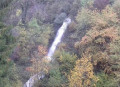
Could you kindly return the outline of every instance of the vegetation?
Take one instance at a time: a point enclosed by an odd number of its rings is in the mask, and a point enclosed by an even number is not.
[[[94,76],[93,67],[91,62],[91,58],[88,58],[85,57],[81,58],[82,59],[76,61],[76,65],[73,71],[71,71],[71,75],[69,77],[69,83],[70,81],[69,86],[70,87],[94,87],[95,86],[95,82],[97,82],[97,78]]]
[[[22,87],[27,80],[32,76],[36,74],[40,75],[41,73],[45,73],[45,77],[41,79],[35,78],[35,82],[34,87],[120,87],[120,0],[28,0],[1,0],[0,3],[0,87]],[[72,23],[68,26],[68,30],[66,31],[61,43],[59,45],[56,50],[52,61],[48,61],[46,56],[51,45],[54,40],[56,32],[61,25],[64,20],[68,16],[72,18]]]
[[[11,36],[10,31],[11,27],[9,26],[4,25],[1,21],[0,28],[0,83],[1,87],[14,87],[12,86],[16,87],[20,87],[22,85],[20,79],[19,81],[18,75],[16,71],[16,67],[12,60],[10,58],[10,54],[12,51],[12,49],[15,43],[15,39]]]

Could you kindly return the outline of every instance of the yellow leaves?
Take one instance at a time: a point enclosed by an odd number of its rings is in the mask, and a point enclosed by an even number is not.
[[[81,29],[79,28],[83,29],[82,28],[84,29],[84,26],[92,26],[88,28],[92,28],[91,27],[98,29],[96,30],[107,28],[111,26],[113,26],[119,22],[117,15],[114,11],[113,8],[112,8],[109,6],[108,6],[103,10],[102,9],[101,14],[100,12],[96,10],[92,11],[88,9],[85,8],[78,12],[77,17],[76,15],[76,20],[78,23],[78,28]]]
[[[102,38],[107,37],[108,37],[112,40],[115,40],[118,36],[118,29],[117,29],[113,27],[109,28],[103,30],[99,30],[99,31],[95,29],[92,29],[89,31],[87,33],[82,39],[80,43],[80,44],[84,45],[88,43],[93,41],[97,36],[101,36],[101,37],[102,42],[106,43],[105,42],[105,39],[102,39]],[[99,39],[100,41],[100,38]]]
[[[33,75],[38,73],[42,71],[43,72],[48,73],[49,67],[48,66],[49,62],[47,58],[45,57],[43,57],[47,54],[47,50],[46,47],[45,47],[41,45],[39,45],[38,48],[38,54],[33,55],[36,56],[31,59],[32,64],[31,69],[32,67],[32,71],[29,70]],[[36,57],[36,58],[35,59],[35,57]]]
[[[101,44],[105,43],[105,39],[102,37],[100,37],[96,39],[95,42],[97,44]]]
[[[102,11],[102,17],[103,15],[105,19],[106,18],[108,20],[110,20],[114,22],[118,22],[117,15],[114,11],[113,8],[112,8],[109,6],[108,6],[103,10]]]
[[[30,73],[34,75],[35,74],[37,74],[42,71],[42,72],[47,73],[48,73],[49,68],[48,63],[49,65],[49,61],[45,58],[40,59],[36,58],[32,58],[31,63],[32,61],[32,66],[25,70],[32,72]]]
[[[94,27],[98,29],[102,29],[106,28],[110,26],[114,26],[114,24],[118,23],[118,20],[117,15],[114,11],[113,8],[112,8],[109,6],[108,6],[103,10],[100,12],[102,13],[96,12],[95,11],[93,16],[92,14],[92,20],[95,26]]]
[[[23,10],[17,9],[16,14],[17,18],[18,17],[21,15],[22,11]]]
[[[90,14],[86,17],[84,18],[87,19],[87,17],[91,19],[88,20],[90,20],[92,24],[91,23],[92,27],[82,39],[80,43],[82,45],[86,45],[84,44],[90,43],[92,42],[94,38],[100,35],[100,36],[105,37],[107,36],[113,39],[115,39],[116,36],[117,38],[118,33],[118,29],[117,29],[114,27],[108,27],[112,25],[111,24],[118,22],[116,14],[110,9],[112,8],[106,8],[106,10],[101,13],[103,14],[101,14],[96,11],[89,11],[88,9],[84,9],[83,12],[85,11],[85,13],[89,13]],[[81,21],[82,19],[80,18],[82,13],[79,12],[77,17],[76,17],[77,19],[76,20],[81,23],[80,19]],[[104,40],[103,42],[105,42]],[[110,10],[107,10],[108,9]]]
[[[109,50],[110,44],[111,43],[115,41],[119,38],[118,29],[119,31],[118,27],[115,27],[116,24],[117,26],[117,22],[118,22],[116,14],[112,11],[110,9],[112,8],[106,8],[106,10],[101,13],[102,14],[97,13],[92,16],[93,20],[92,18],[94,24],[96,25],[93,24],[94,26],[93,25],[89,31],[87,31],[86,35],[82,38],[81,42],[76,42],[75,45],[75,49],[76,47],[78,51],[80,51],[79,53],[81,56],[84,52],[86,56],[92,55],[91,56],[93,65],[96,67],[97,64],[99,66],[99,70],[103,70],[104,72],[109,73],[111,72],[110,64],[111,62],[109,60],[110,55],[107,55],[110,53],[108,53],[110,49]],[[110,10],[107,10],[108,9]],[[105,52],[102,52],[103,51]],[[99,63],[101,64],[98,64]]]
[[[89,87],[93,86],[93,82],[96,82],[97,80],[95,76],[94,76],[92,63],[91,62],[91,58],[84,57],[76,61],[76,65],[73,71],[71,71],[71,74],[68,78],[70,82],[69,86],[72,87],[86,87],[91,86]]]
[[[80,42],[78,41],[74,43],[74,48],[76,48],[76,50],[79,46]]]
[[[112,70],[112,68],[111,67],[114,61],[111,61],[112,56],[113,57],[115,57],[119,58],[119,45],[115,45],[119,43],[118,41],[117,43],[119,36],[118,22],[119,22],[118,16],[115,12],[113,8],[109,6],[108,6],[100,12],[96,10],[92,11],[87,9],[82,9],[82,10],[78,12],[78,14],[76,18],[78,24],[77,29],[79,28],[79,33],[77,32],[78,36],[79,35],[81,31],[80,29],[86,29],[86,25],[88,29],[89,29],[84,37],[82,37],[82,40],[75,43],[74,46],[77,50],[79,54],[80,55],[84,54],[87,56],[91,55],[91,59],[89,60],[90,59],[86,57],[80,58],[82,59],[77,60],[76,65],[73,71],[71,71],[71,75],[69,76],[70,86],[71,87],[91,87],[91,82],[94,81],[94,82],[99,80],[94,76],[93,70],[93,66],[94,66],[94,70],[99,72],[101,70],[108,74],[111,74]],[[116,43],[112,45],[113,42],[115,42]],[[80,27],[83,26],[84,26],[85,24],[85,27]],[[90,80],[91,78],[92,80],[92,81]],[[92,85],[95,86],[95,84]],[[83,84],[84,83],[86,84]]]
[[[117,13],[119,19],[120,17],[120,0],[115,0],[114,5],[113,3],[113,8],[116,13]]]
[[[88,43],[92,41],[92,38],[90,36],[84,35],[86,36],[82,37],[82,39],[80,43],[81,44],[83,45]]]

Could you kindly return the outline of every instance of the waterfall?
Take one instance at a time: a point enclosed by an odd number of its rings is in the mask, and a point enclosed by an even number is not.
[[[63,23],[61,27],[59,29],[55,38],[54,42],[52,44],[52,46],[51,46],[47,56],[47,58],[50,62],[52,59],[52,57],[55,51],[58,44],[59,43],[61,42],[61,39],[64,33],[67,28],[67,26],[71,23],[71,19],[70,18],[66,18]],[[30,78],[24,85],[24,87],[33,87],[35,79],[36,78],[38,77],[39,81],[42,77],[43,79],[45,75],[43,75],[45,74],[41,72],[37,74],[35,74],[35,75],[30,77]],[[39,74],[40,74],[40,75],[39,76]]]
[[[48,53],[47,57],[51,62],[52,59],[52,55],[53,57],[54,51],[55,51],[58,44],[59,43],[61,42],[61,39],[64,33],[67,28],[68,24],[71,23],[71,19],[69,18],[65,19],[65,21],[63,23],[63,24],[59,29],[56,36],[54,41],[51,47],[50,48],[49,52]]]

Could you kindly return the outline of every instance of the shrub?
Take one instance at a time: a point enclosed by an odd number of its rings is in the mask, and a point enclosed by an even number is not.
[[[61,87],[62,78],[61,75],[59,68],[58,67],[56,68],[54,70],[54,68],[50,70],[49,75],[50,73],[50,77],[48,83],[48,87]]]
[[[68,27],[68,28],[70,32],[74,32],[76,29],[77,24],[73,21],[74,22],[71,22],[69,26]]]
[[[117,14],[120,19],[120,1],[119,0],[115,0],[117,1],[114,1],[113,8],[115,10],[115,14],[116,12]]]
[[[68,75],[71,69],[73,69],[73,68],[75,64],[75,62],[77,58],[78,57],[74,54],[71,55],[70,53],[64,51],[64,50],[60,51],[62,52],[58,51],[55,53],[55,57],[57,58],[60,65],[60,70],[62,74],[67,75]]]
[[[92,15],[91,16],[92,12],[93,11],[87,10],[89,9],[82,8],[82,10],[78,12],[77,17],[76,15],[76,20],[78,24],[77,25],[78,32],[77,30],[78,33],[80,29],[85,29],[89,27],[90,28],[92,20],[91,21],[92,17],[91,19]]]

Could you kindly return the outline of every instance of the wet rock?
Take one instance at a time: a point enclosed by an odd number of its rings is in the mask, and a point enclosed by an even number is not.
[[[63,12],[64,13],[60,13],[62,14],[58,15],[54,21],[55,24],[62,24],[65,19],[66,17],[67,19],[67,14]]]

